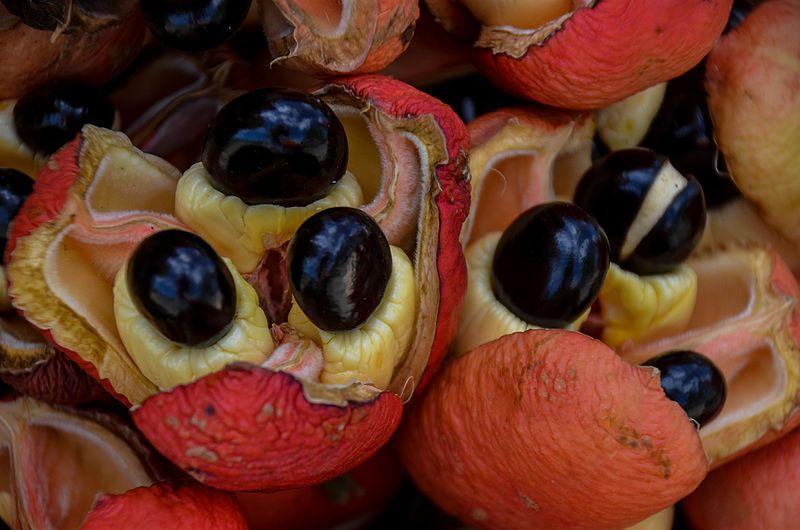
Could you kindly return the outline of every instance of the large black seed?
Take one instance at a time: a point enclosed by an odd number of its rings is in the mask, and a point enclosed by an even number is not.
[[[533,325],[548,328],[566,328],[589,308],[599,294],[609,266],[609,247],[605,234],[595,220],[581,208],[567,203],[556,202],[537,206],[523,213],[504,232],[495,251],[491,279],[493,291],[498,300],[521,319]]]
[[[273,204],[290,207],[307,205],[326,196],[346,171],[348,156],[347,140],[343,126],[331,109],[317,97],[298,91],[270,88],[253,91],[230,102],[217,114],[208,132],[202,154],[203,163],[215,188],[226,194],[240,197],[246,204]]]
[[[647,361],[645,365],[658,368],[661,373],[661,385],[667,397],[680,405],[688,415],[702,426],[716,417],[723,407],[727,393],[726,383],[723,375],[710,359],[698,353],[691,351],[677,351],[667,353]]]
[[[30,177],[23,173],[14,169],[6,168],[0,168],[0,260],[5,251],[9,226],[11,222],[18,212],[25,200],[32,192],[33,181]]]
[[[723,155],[718,149],[713,134],[713,127],[707,103],[707,94],[703,85],[705,77],[705,61],[686,73],[670,81],[667,86],[664,100],[641,145],[655,150],[667,156],[675,168],[685,175],[692,175],[700,182],[709,208],[720,207],[741,195],[728,172]]]
[[[630,255],[623,256],[622,251],[634,223],[640,222],[639,217],[653,184],[662,171],[668,168],[668,159],[648,149],[635,148],[614,152],[596,161],[582,178],[577,187],[574,202],[593,215],[603,228],[609,240],[612,260],[627,270],[644,275],[667,273],[685,261],[700,241],[706,222],[706,212],[702,188],[693,176],[685,176],[687,186],[670,200],[665,195],[664,200],[658,200],[650,206],[661,209],[657,222],[641,240]]]
[[[172,47],[191,52],[211,49],[221,44],[237,30],[245,20],[251,4],[251,0],[141,0],[141,7],[149,28],[158,39]]]
[[[62,84],[30,92],[22,97],[14,107],[14,122],[17,133],[21,140],[35,151],[45,154],[52,154],[75,137],[86,123],[108,128],[112,127],[115,117],[115,108],[105,94],[98,89],[90,86],[75,84]]]
[[[214,343],[230,329],[236,310],[236,289],[230,270],[212,248],[201,238],[191,233],[179,230],[165,230],[152,235],[139,245],[129,261],[127,271],[128,288],[138,308],[159,330],[163,335],[174,342],[190,346],[205,346]]]
[[[340,207],[321,211],[304,222],[297,231],[290,244],[288,262],[290,282],[296,301],[307,317],[320,329],[334,332],[354,329],[365,322],[381,303],[392,271],[391,251],[387,239],[375,221],[364,212],[351,208]]]

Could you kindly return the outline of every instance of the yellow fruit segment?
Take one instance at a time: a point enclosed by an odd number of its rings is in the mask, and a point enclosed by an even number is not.
[[[481,238],[469,246],[465,253],[468,267],[468,283],[466,295],[461,315],[459,328],[453,349],[458,356],[479,346],[509,334],[540,328],[526,322],[518,317],[497,300],[491,288],[491,271],[494,253],[502,234],[501,232],[493,232]],[[576,332],[589,315],[588,311],[567,328]]]
[[[685,265],[668,274],[649,276],[640,276],[624,270],[612,263],[599,297],[602,317],[605,323],[602,340],[613,347],[618,347],[629,341],[637,342],[680,332],[686,327],[694,309],[697,292],[697,276],[693,269]]]
[[[239,271],[246,273],[255,270],[266,249],[285,243],[302,223],[314,214],[324,209],[340,206],[356,207],[364,203],[361,188],[353,175],[346,173],[333,188],[328,196],[303,207],[285,207],[274,205],[248,205],[236,196],[227,196],[213,187],[209,181],[207,172],[202,164],[198,163],[191,167],[180,179],[176,193],[175,209],[179,218],[197,232],[223,256],[230,258]]]
[[[127,267],[123,266],[117,274],[114,285],[114,313],[118,332],[129,354],[144,375],[163,391],[178,385],[189,383],[205,375],[218,371],[233,362],[248,362],[261,365],[275,348],[266,316],[259,306],[257,293],[236,270],[230,260],[223,258],[233,277],[236,288],[236,313],[230,330],[213,345],[202,348],[186,346],[172,342],[161,334],[155,326],[139,311],[131,297],[127,284],[126,273]]]
[[[667,83],[662,83],[642,91],[599,111],[597,116],[598,134],[606,145],[612,150],[617,150],[635,147],[645,138],[651,123],[660,109],[666,90]]]
[[[389,385],[395,368],[402,360],[411,342],[417,315],[417,301],[413,267],[410,260],[402,250],[392,246],[392,272],[382,302],[366,322],[354,330],[334,333],[319,329],[309,320],[297,304],[293,305],[288,318],[289,325],[299,333],[318,342],[323,350],[324,366],[320,382],[328,384],[348,384],[354,382],[369,383],[383,390]]]
[[[574,7],[572,0],[462,0],[462,2],[483,25],[490,26],[509,26],[522,29],[535,29],[572,11]]]

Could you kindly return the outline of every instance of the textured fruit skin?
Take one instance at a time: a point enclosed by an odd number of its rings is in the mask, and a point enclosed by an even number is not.
[[[118,25],[109,27],[96,33],[61,34],[51,42],[54,33],[31,28],[21,23],[0,33],[0,47],[3,51],[0,61],[0,69],[4,74],[0,80],[0,99],[18,98],[33,88],[56,79],[68,78],[93,84],[100,84],[113,78],[130,64],[144,43],[145,25],[141,15],[137,13]]]
[[[705,476],[708,466],[697,431],[677,404],[665,398],[655,371],[625,363],[606,345],[573,331],[535,330],[501,337],[466,354],[447,366],[399,433],[398,445],[403,463],[420,489],[447,511],[467,523],[484,528],[530,529],[543,528],[618,528],[630,525],[668,506],[693,490]]]
[[[713,471],[691,495],[683,501],[684,512],[692,527],[707,530],[765,530],[796,527],[800,514],[800,505],[797,501],[797,493],[800,486],[800,431],[796,430],[783,438],[740,459]]]
[[[391,447],[383,449],[364,463],[343,475],[318,485],[272,493],[236,493],[237,498],[252,530],[315,530],[341,528],[353,530],[367,528],[403,484],[405,477],[403,470]]]
[[[402,82],[382,75],[359,75],[336,80],[333,84],[343,86],[355,96],[368,102],[390,116],[432,116],[444,136],[447,161],[436,166],[433,172],[439,191],[434,199],[439,213],[438,244],[436,259],[436,270],[439,282],[439,301],[436,319],[436,332],[425,370],[415,388],[415,392],[421,392],[437,372],[456,333],[459,313],[466,289],[466,265],[459,237],[470,207],[470,196],[469,169],[467,164],[468,134],[465,125],[450,107]]]
[[[603,0],[595,3],[593,7],[579,10],[540,45],[533,44],[517,58],[497,50],[503,45],[483,48],[475,56],[480,71],[507,92],[558,107],[576,109],[597,109],[688,71],[706,55],[726,24],[733,0],[666,0],[655,3],[644,0]],[[495,37],[499,41],[507,36]]]
[[[139,530],[145,528],[169,528],[177,530],[247,530],[248,527],[240,507],[234,498],[230,495],[197,485],[176,486],[162,483],[147,487],[139,487],[120,495],[103,494],[97,500],[93,508],[82,525],[80,530],[104,530],[112,528],[116,530]]]
[[[233,365],[195,382],[151,397],[139,408],[133,411],[133,419],[138,427],[160,452],[204,484],[221,489],[240,491],[274,491],[314,484],[337,476],[366,460],[386,443],[399,424],[402,412],[402,401],[389,391],[378,394],[368,401],[347,403],[343,406],[310,403],[303,394],[303,385],[291,375],[248,365]]]
[[[800,84],[800,2],[796,0],[770,0],[757,6],[739,27],[722,38],[708,57],[706,72],[706,86],[709,96],[709,105],[715,128],[715,134],[732,176],[744,196],[758,206],[766,221],[796,245],[800,244],[800,219],[796,207],[800,198],[800,180],[797,176],[797,168],[800,164],[800,92],[797,88]]]
[[[315,2],[291,0],[259,0],[261,18],[272,54],[283,65],[313,74],[327,76],[375,72],[388,65],[405,50],[413,37],[415,24],[419,14],[418,0],[379,0],[367,2],[356,0],[343,0],[341,9],[351,11],[341,36],[329,36],[330,29],[315,28],[315,19],[330,20],[331,16],[323,12],[316,13],[310,8]],[[328,2],[316,2],[322,6]],[[338,25],[338,20],[334,20],[334,27]]]

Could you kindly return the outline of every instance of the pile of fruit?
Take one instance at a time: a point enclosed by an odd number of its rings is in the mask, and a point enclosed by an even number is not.
[[[0,0],[0,519],[11,529],[260,529],[407,528],[736,530],[797,528],[800,516],[800,4],[798,0]]]

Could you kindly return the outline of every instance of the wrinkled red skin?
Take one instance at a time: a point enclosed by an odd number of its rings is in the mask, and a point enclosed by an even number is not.
[[[435,174],[441,190],[435,201],[439,211],[439,229],[437,263],[440,291],[436,333],[426,369],[415,391],[420,393],[438,371],[457,329],[459,312],[464,295],[466,280],[466,266],[459,238],[461,228],[469,210],[470,200],[470,185],[468,179],[467,155],[469,138],[465,125],[450,107],[404,83],[384,76],[374,74],[342,78],[331,84],[347,87],[354,95],[368,101],[389,116],[432,115],[445,135],[449,161],[435,169]]]
[[[697,489],[683,501],[684,513],[694,528],[706,530],[766,530],[782,528],[795,528],[800,517],[800,503],[796,502],[800,487],[800,431],[796,430],[778,441],[712,472]]]
[[[601,0],[592,8],[579,10],[540,46],[533,46],[519,59],[483,48],[476,53],[477,65],[483,74],[504,90],[516,95],[558,107],[574,109],[595,109],[604,107],[642,90],[685,73],[708,53],[725,26],[733,0]]]
[[[33,186],[33,192],[26,201],[10,225],[8,233],[8,241],[3,261],[7,263],[15,248],[18,239],[28,236],[40,225],[52,221],[58,217],[69,196],[69,192],[79,173],[79,155],[83,137],[80,133],[73,141],[67,144],[54,154],[39,174]],[[100,378],[95,366],[82,359],[80,355],[56,344],[49,330],[41,330],[43,336],[61,352],[102,385],[103,389],[128,407],[131,403],[123,396],[117,393],[109,382]],[[68,377],[68,374],[61,374],[57,378]],[[25,313],[19,312],[23,318]]]
[[[242,507],[251,530],[317,530],[338,528],[344,525],[351,530],[366,528],[379,514],[400,487],[404,476],[402,468],[391,450],[384,448],[372,458],[349,472],[323,484],[268,494],[260,493],[237,493],[236,497]]]
[[[8,385],[21,394],[27,395],[50,404],[77,405],[108,401],[110,397],[100,384],[92,378],[73,361],[68,358],[62,353],[57,351],[47,361],[34,366],[31,370],[19,373],[3,373],[0,378]]]
[[[132,413],[135,423],[157,449],[200,482],[217,488],[238,491],[273,491],[310,485],[338,476],[369,458],[386,443],[399,424],[402,412],[402,403],[396,395],[385,391],[371,401],[363,403],[351,402],[345,407],[309,403],[303,393],[302,384],[289,374],[271,371],[252,365],[231,365],[224,370],[204,377],[193,383],[151,397]]]
[[[139,13],[122,23],[96,33],[70,34],[61,34],[52,42],[53,33],[32,28],[20,23],[10,30],[0,31],[0,70],[4,73],[0,79],[0,99],[16,99],[35,87],[57,79],[68,78],[92,84],[101,84],[113,78],[127,67],[136,56],[144,43],[146,25]]]
[[[241,509],[233,497],[227,494],[197,485],[175,486],[161,483],[148,487],[136,488],[120,495],[105,494],[100,496],[81,527],[82,530],[132,530],[151,529],[198,530],[249,530]]]

